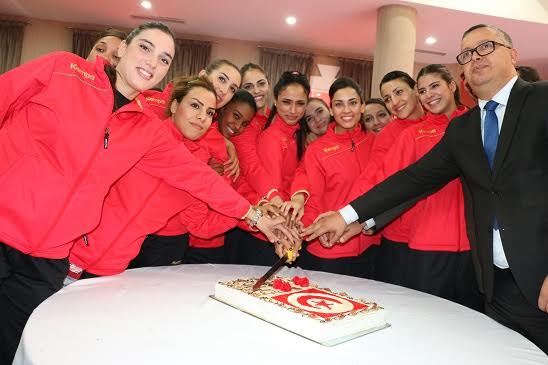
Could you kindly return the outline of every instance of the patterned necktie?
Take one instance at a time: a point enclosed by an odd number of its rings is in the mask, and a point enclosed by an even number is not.
[[[499,104],[492,100],[486,103],[484,108],[486,112],[484,122],[484,149],[491,169],[492,171],[497,146],[499,133],[498,124],[498,119],[495,110]],[[498,230],[498,222],[495,216],[493,222],[493,229]]]
[[[492,100],[487,102],[484,108],[486,112],[484,122],[484,148],[491,170],[493,166],[497,145],[499,133],[498,123],[498,119],[495,110],[499,104]]]

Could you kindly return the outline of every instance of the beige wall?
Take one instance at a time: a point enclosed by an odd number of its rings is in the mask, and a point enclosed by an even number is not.
[[[58,22],[35,19],[28,20],[29,24],[26,28],[23,42],[22,57],[22,63],[26,62],[37,57],[53,51],[59,50],[72,51],[72,33],[68,24]],[[242,66],[246,63],[251,62],[258,63],[260,56],[259,44],[254,42],[220,38],[210,38],[193,35],[188,35],[188,39],[198,39],[212,41],[212,48],[211,59],[225,58],[233,62],[238,66]],[[310,50],[311,53],[315,53],[315,63],[333,65],[339,64],[336,57],[323,54],[314,50]],[[265,45],[269,46],[282,48],[284,46],[274,45]],[[178,35],[183,39],[186,35]]]
[[[59,50],[70,51],[72,50],[72,31],[63,23],[42,20],[32,19],[25,28],[23,43],[22,48],[21,63],[24,63],[37,57],[46,54],[50,52]]]
[[[243,41],[223,39],[221,40],[214,40],[212,45],[211,56],[211,60],[222,58],[227,59],[234,63],[240,67],[249,62],[258,63],[259,61],[259,49],[257,43]]]
[[[71,51],[72,47],[72,33],[67,24],[58,22],[35,19],[27,20],[29,24],[26,28],[23,42],[21,62],[23,63],[42,55],[53,51],[60,50]],[[249,62],[253,62],[257,63],[259,60],[259,43],[227,39],[220,39],[189,36],[189,38],[197,38],[212,41],[212,59],[221,58],[229,59],[239,66]],[[337,56],[325,53],[325,51],[317,50],[307,50],[315,54],[315,64],[338,65]],[[540,61],[524,61],[519,64],[529,65],[537,68],[543,79],[548,79],[548,64],[545,64]],[[458,64],[449,64],[448,66],[455,78],[459,77],[460,73]],[[415,77],[420,68],[427,64],[419,63],[415,63],[413,77]],[[316,69],[312,71],[313,76],[318,74]]]

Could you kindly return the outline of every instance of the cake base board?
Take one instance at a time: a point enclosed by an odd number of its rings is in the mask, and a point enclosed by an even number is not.
[[[227,305],[240,311],[262,320],[299,336],[307,339],[318,344],[329,347],[337,345],[368,334],[392,326],[388,323],[384,324],[384,325],[357,332],[344,336],[328,340],[329,341],[319,341],[315,339],[309,337],[302,334],[288,329],[278,324],[272,322],[265,318],[256,315],[223,300],[214,296],[216,295],[210,295],[210,298]]]

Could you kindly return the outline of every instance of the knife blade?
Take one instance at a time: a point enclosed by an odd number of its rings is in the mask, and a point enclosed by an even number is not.
[[[291,260],[293,256],[293,252],[290,248],[283,256],[260,278],[257,281],[253,286],[252,288],[252,292],[254,292],[260,288],[263,284],[283,266],[287,261]]]

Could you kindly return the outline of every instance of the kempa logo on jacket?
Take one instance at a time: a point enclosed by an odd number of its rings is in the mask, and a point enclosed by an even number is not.
[[[94,81],[95,79],[95,75],[93,75],[81,69],[76,63],[72,62],[71,64],[70,62],[70,69],[76,71],[86,79],[88,79]]]
[[[339,145],[336,145],[334,146],[323,148],[323,152],[325,153],[334,152],[332,151],[337,151],[340,147]]]
[[[162,99],[158,98],[154,98],[154,97],[149,96],[144,99],[149,103],[151,103],[161,105],[165,105],[166,103],[166,101]]]

